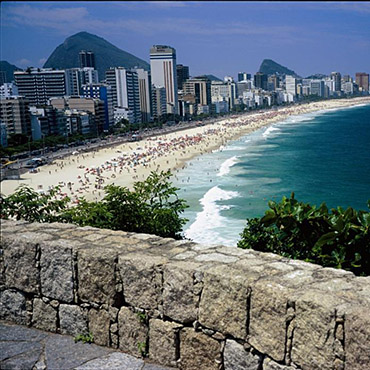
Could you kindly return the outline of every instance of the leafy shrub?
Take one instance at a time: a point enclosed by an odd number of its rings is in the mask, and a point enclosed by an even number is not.
[[[61,200],[56,199],[56,196],[59,190],[59,187],[55,187],[47,193],[40,193],[25,185],[20,185],[16,191],[16,192],[6,197],[1,197],[1,218],[7,219],[8,218],[14,218],[17,220],[24,220],[30,222],[57,222],[62,220],[60,214],[66,209],[70,199],[67,197]]]
[[[330,212],[324,203],[318,207],[296,201],[293,192],[290,198],[283,197],[282,201],[278,203],[272,201],[268,203],[270,209],[266,211],[262,218],[249,219],[238,243],[238,248],[250,248],[265,252],[270,252],[294,259],[299,259],[329,267],[340,268],[351,271],[358,275],[370,275],[370,212],[364,211],[357,211],[350,207],[346,209],[339,207]],[[370,200],[368,206],[370,210]]]
[[[170,183],[171,172],[163,172],[159,173],[152,172],[144,182],[135,182],[133,190],[109,184],[105,189],[106,196],[99,202],[90,202],[81,197],[76,206],[71,206],[69,197],[62,200],[57,199],[58,188],[52,189],[49,193],[41,194],[24,185],[19,188],[10,196],[1,198],[1,218],[10,218],[21,219],[31,222],[67,222],[76,224],[80,226],[89,226],[134,232],[147,233],[165,237],[181,238],[182,226],[188,221],[180,216],[187,206],[186,201],[177,197],[177,188]]]

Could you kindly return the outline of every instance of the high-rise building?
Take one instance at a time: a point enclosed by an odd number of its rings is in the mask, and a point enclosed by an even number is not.
[[[95,117],[95,125],[97,132],[101,133],[104,130],[105,118],[104,102],[100,99],[80,97],[63,97],[61,98],[54,98],[50,99],[50,105],[60,110],[64,110],[68,109],[80,111],[88,112],[92,113]]]
[[[297,79],[292,76],[288,75],[286,75],[285,80],[286,91],[294,96],[298,95],[297,94]]]
[[[244,72],[239,72],[238,75],[238,82],[247,80],[251,80],[251,74]]]
[[[92,51],[88,51],[82,50],[79,53],[79,58],[80,68],[91,67],[95,69],[96,66],[95,61],[95,56],[93,52]]]
[[[201,76],[189,79],[183,84],[183,91],[185,95],[188,94],[194,95],[196,99],[196,103],[202,105],[211,105],[211,81],[206,77]]]
[[[261,72],[257,72],[254,76],[254,82],[255,88],[259,88],[264,90],[268,90],[267,89],[268,76],[265,74]]]
[[[29,101],[23,97],[17,96],[5,98],[0,99],[0,121],[6,125],[8,137],[14,134],[20,134],[31,135],[31,123],[29,109]]]
[[[149,122],[151,118],[152,112],[151,104],[152,100],[151,95],[151,77],[149,72],[143,69],[139,68],[135,68],[131,70],[137,73],[139,89],[140,106],[141,118],[141,122]]]
[[[334,82],[334,92],[340,92],[341,90],[341,74],[338,72],[332,72],[330,76],[331,76],[331,80],[335,81]]]
[[[82,90],[82,96],[87,97],[103,100],[104,104],[104,108],[105,122],[103,128],[105,132],[109,131],[110,127],[112,127],[114,123],[114,116],[113,103],[112,90],[111,86],[107,84],[97,83],[92,83],[88,84],[82,85],[81,92]]]
[[[225,83],[221,81],[212,81],[211,84],[211,99],[212,103],[215,103],[219,101],[225,101],[227,102],[230,109],[234,108],[235,100],[237,95],[236,88],[236,83],[232,82]]]
[[[177,86],[179,90],[182,90],[183,88],[183,83],[187,80],[189,79],[189,67],[181,64],[177,64],[176,66],[177,80]]]
[[[353,80],[351,76],[349,75],[344,75],[342,78],[342,83],[351,82],[353,82]]]
[[[152,84],[156,87],[164,87],[166,91],[167,113],[177,113],[178,109],[178,93],[176,69],[176,50],[170,46],[160,45],[154,45],[150,50],[150,58],[151,72]]]
[[[0,98],[5,98],[18,95],[18,89],[16,85],[12,83],[5,83],[0,86]]]
[[[153,118],[156,119],[161,116],[167,113],[167,108],[166,89],[163,87],[156,87],[152,84],[152,102]]]
[[[91,67],[85,67],[83,68],[73,68],[65,70],[66,74],[66,95],[71,96],[76,96],[81,95],[81,91],[82,85],[87,84],[93,84],[98,83],[98,71]]]
[[[112,87],[113,105],[114,108],[118,107],[122,108],[126,108],[133,112],[134,118],[134,123],[140,123],[141,121],[140,98],[138,76],[137,73],[131,70],[126,69],[122,67],[118,67],[116,68],[111,68],[106,71],[106,83]]]
[[[25,71],[15,71],[14,73],[15,83],[18,88],[18,94],[28,99],[30,105],[45,105],[50,98],[66,95],[66,84],[65,71],[63,70],[39,69],[33,68],[35,69],[28,69]]]
[[[312,95],[316,95],[322,97],[326,96],[325,95],[325,82],[322,80],[312,80],[310,84],[310,94]]]
[[[276,75],[271,75],[269,76],[268,77],[268,83],[271,83],[272,87],[273,92],[274,91],[278,88],[279,88],[280,84],[279,86],[279,77]]]
[[[37,107],[34,106],[30,107],[31,120],[32,130],[32,140],[38,140],[42,138],[42,136],[59,135],[67,136],[67,131],[66,118],[63,110],[56,109],[52,106],[48,105],[49,106]]]
[[[362,72],[363,73],[358,72],[355,76],[356,80],[356,84],[357,84],[360,90],[361,88],[363,92],[364,91],[368,92],[369,90],[369,74]]]

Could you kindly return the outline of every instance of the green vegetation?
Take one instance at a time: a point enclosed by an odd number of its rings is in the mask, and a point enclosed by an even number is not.
[[[137,344],[138,350],[140,354],[143,358],[147,356],[146,345],[146,343],[144,342],[138,342]]]
[[[75,343],[79,342],[77,341],[81,341],[85,344],[86,343],[92,343],[94,342],[94,338],[92,334],[90,333],[86,334],[80,334],[76,335],[74,339]]]
[[[121,66],[127,68],[133,68],[136,66],[149,70],[149,64],[145,61],[127,52],[120,49],[102,38],[87,32],[80,32],[69,37],[61,44],[57,47],[49,57],[44,66],[46,68],[50,68],[61,69],[79,67],[79,51],[84,50],[91,51],[95,53],[96,68],[98,71],[100,81],[103,80],[105,76],[105,71],[112,67],[116,67]]]
[[[269,201],[269,209],[265,213],[264,217],[249,219],[238,243],[238,248],[251,248],[259,251],[276,253],[285,257],[304,260],[308,262],[316,263],[326,267],[334,267],[351,271],[357,275],[370,275],[370,212],[364,211],[357,211],[349,207],[345,210],[340,207],[329,211],[324,203],[318,207],[296,201],[293,192],[290,198],[283,197],[280,203]],[[367,205],[370,209],[370,200]]]
[[[90,202],[81,197],[77,206],[71,206],[68,196],[61,200],[57,199],[58,187],[45,194],[41,194],[26,186],[21,186],[11,195],[7,197],[1,197],[1,218],[13,218],[18,220],[22,219],[31,222],[67,222],[83,226],[89,226],[134,232],[153,234],[164,237],[171,237],[180,240],[182,228],[187,220],[180,217],[187,206],[185,200],[178,198],[176,193],[179,189],[173,186],[169,180],[172,175],[169,171],[165,172],[152,172],[144,182],[135,182],[133,190],[109,184],[105,189],[106,196],[100,201]]]
[[[141,312],[137,312],[137,317],[140,322],[144,324],[146,324],[148,321],[148,315],[147,317],[146,313]]]

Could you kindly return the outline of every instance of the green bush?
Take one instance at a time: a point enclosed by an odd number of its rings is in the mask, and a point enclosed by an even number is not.
[[[339,268],[351,271],[357,275],[370,275],[370,212],[364,211],[357,211],[350,207],[345,210],[340,207],[329,212],[324,202],[320,207],[313,206],[297,201],[293,192],[290,198],[283,197],[281,203],[269,202],[269,209],[262,218],[249,219],[238,243],[238,248],[250,248],[265,252],[270,252],[294,259],[299,259],[329,267]],[[370,200],[367,205],[370,209]]]
[[[1,218],[14,218],[18,220],[23,219],[30,222],[67,222],[76,224],[80,226],[89,226],[134,232],[154,234],[159,236],[180,239],[182,228],[187,220],[180,217],[187,206],[186,201],[177,197],[177,188],[172,186],[170,181],[171,173],[162,171],[161,173],[152,172],[144,182],[135,182],[133,190],[113,185],[109,185],[104,189],[106,194],[102,200],[97,202],[90,202],[81,197],[76,206],[71,206],[69,197],[62,200],[57,199],[58,188],[52,189],[49,193],[41,194],[26,186],[21,186],[11,196],[1,198]]]

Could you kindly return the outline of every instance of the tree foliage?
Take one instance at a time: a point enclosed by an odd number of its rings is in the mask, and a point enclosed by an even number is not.
[[[7,197],[2,197],[1,208],[1,218],[10,218],[21,219],[31,222],[67,222],[76,224],[80,226],[89,226],[134,232],[154,234],[164,237],[181,238],[182,227],[188,221],[180,216],[187,206],[185,200],[177,198],[177,188],[170,183],[171,172],[159,172],[161,173],[152,172],[144,182],[135,182],[133,191],[125,187],[109,185],[105,188],[105,196],[101,201],[91,202],[81,197],[77,205],[72,206],[68,197],[61,200],[57,199],[58,188],[52,189],[49,193],[41,194],[26,186],[22,186],[14,193]]]
[[[350,207],[346,209],[339,207],[330,212],[324,203],[317,207],[297,201],[293,192],[290,198],[283,197],[282,201],[278,203],[269,201],[269,209],[262,218],[254,218],[247,220],[247,224],[241,235],[241,239],[238,243],[239,248],[251,248],[259,251],[276,253],[289,258],[299,259],[329,267],[340,268],[351,271],[358,275],[370,275],[370,212],[364,211],[357,211]],[[370,200],[367,205],[370,209]]]

